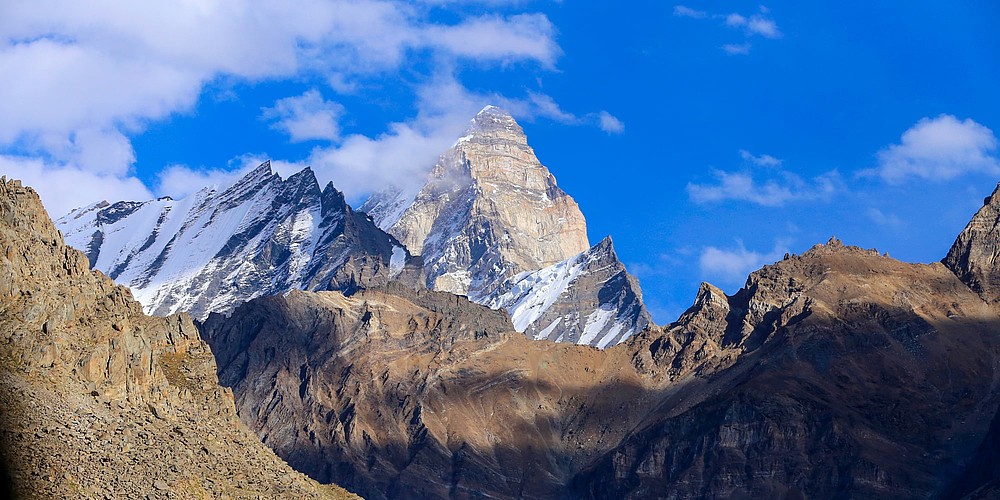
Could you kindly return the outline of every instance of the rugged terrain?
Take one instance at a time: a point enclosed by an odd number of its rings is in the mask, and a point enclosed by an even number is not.
[[[504,284],[501,294],[480,299],[480,303],[495,309],[505,309],[511,314],[515,329],[534,339],[590,345],[602,348],[617,344],[653,324],[642,302],[642,293],[636,279],[629,274],[615,253],[609,236],[590,249],[562,262],[537,271],[521,273]]]
[[[238,304],[253,297],[275,294],[297,289],[348,290],[385,283],[392,279],[417,284],[422,282],[419,259],[412,258],[396,240],[376,227],[365,215],[354,212],[331,182],[322,191],[313,172],[307,168],[284,180],[272,171],[267,161],[229,187],[207,187],[179,201],[165,198],[143,202],[103,202],[71,212],[56,222],[69,244],[87,253],[94,268],[103,271],[119,283],[130,287],[148,313],[162,315],[184,311],[201,320],[211,312],[229,312]]]
[[[422,188],[415,194],[404,190],[375,197],[359,209],[370,214],[379,226],[395,236],[413,253],[424,257],[429,288],[474,297],[491,296],[506,279],[524,271],[532,271],[563,261],[589,248],[584,217],[575,201],[558,187],[552,174],[540,163],[521,128],[506,111],[490,106],[477,114],[465,135],[441,156]]]
[[[597,454],[621,440],[659,401],[647,395],[647,388],[658,388],[667,380],[658,374],[653,378],[631,369],[630,354],[621,349],[613,355],[595,348],[532,340],[514,331],[507,316],[451,294],[390,286],[345,296],[338,292],[295,292],[284,296],[255,299],[237,309],[230,318],[212,314],[203,326],[203,334],[217,354],[222,384],[233,386],[240,416],[287,462],[321,481],[336,481],[368,498],[469,496],[540,497],[559,495],[572,475]]]
[[[229,318],[210,316],[202,333],[217,351],[222,382],[233,387],[241,418],[294,466],[319,479],[339,481],[370,498],[439,496],[472,497],[714,498],[945,497],[996,491],[995,422],[1000,399],[1000,324],[996,309],[959,278],[964,273],[941,264],[908,264],[833,240],[751,274],[744,288],[732,296],[703,284],[694,304],[674,325],[647,330],[605,350],[524,339],[493,313],[459,298],[398,288],[365,291],[354,295],[301,293],[251,301]],[[963,265],[988,269],[992,264],[974,258]],[[970,238],[990,242],[995,234]]]
[[[353,210],[331,183],[321,190],[314,173],[307,168],[283,180],[266,162],[229,186],[210,186],[179,200],[99,202],[61,217],[56,223],[70,244],[88,254],[92,265],[128,287],[151,315],[185,311],[201,321],[211,312],[228,313],[247,299],[297,290],[338,290],[346,292],[396,282],[469,296],[475,302],[510,311],[516,328],[529,336],[605,347],[621,341],[651,324],[638,284],[618,259],[608,239],[589,248],[584,218],[575,201],[558,187],[552,174],[540,163],[519,124],[506,112],[490,105],[473,119],[465,135],[443,154],[418,190],[391,189],[374,195],[361,208],[372,216]]]
[[[614,345],[652,323],[643,303],[637,281],[627,273],[611,247],[609,238],[590,249],[584,217],[575,201],[557,185],[554,177],[536,156],[520,126],[508,112],[489,105],[476,115],[465,134],[441,156],[420,189],[390,189],[373,196],[359,209],[370,214],[376,223],[424,259],[428,288],[467,296],[475,302],[509,310],[517,329],[532,337],[599,346]]]
[[[317,484],[278,459],[237,418],[230,389],[219,387],[213,355],[188,316],[146,317],[127,289],[91,269],[85,255],[65,245],[33,190],[0,178],[0,424],[0,443],[12,493],[24,498],[131,497],[233,497],[346,498],[351,496],[339,488]]]

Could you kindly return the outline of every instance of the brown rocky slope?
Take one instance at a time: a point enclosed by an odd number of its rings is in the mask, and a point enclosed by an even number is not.
[[[66,246],[33,191],[16,181],[0,180],[0,439],[11,488],[7,493],[26,498],[127,497],[199,498],[212,497],[350,497],[343,489],[318,484],[285,465],[237,420],[230,390],[219,387],[213,355],[188,316],[146,317],[126,287],[118,286],[100,272],[91,272],[85,255]]]
[[[298,293],[249,302],[230,317],[211,316],[201,330],[218,357],[222,384],[233,386],[241,418],[290,463],[320,480],[335,480],[369,497],[564,497],[627,498],[854,497],[906,498],[951,496],[950,485],[975,464],[1000,400],[1000,322],[996,310],[941,264],[908,264],[834,240],[753,273],[744,288],[731,297],[706,283],[692,306],[674,325],[648,330],[608,350],[524,340],[493,312],[447,295],[394,288],[364,291],[355,295]]]

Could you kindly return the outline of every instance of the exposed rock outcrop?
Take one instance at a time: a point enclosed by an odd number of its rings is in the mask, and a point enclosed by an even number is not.
[[[87,252],[93,266],[130,288],[149,314],[163,315],[184,311],[201,320],[211,312],[227,312],[249,298],[301,289],[347,291],[397,280],[423,286],[419,259],[414,259],[397,240],[377,228],[365,215],[354,212],[331,182],[322,191],[312,171],[307,168],[285,180],[273,172],[268,161],[225,189],[208,187],[181,200],[165,198],[143,202],[100,203],[74,211],[56,221],[70,245]]]
[[[685,347],[654,340],[648,352],[638,352],[648,370],[660,366],[683,369],[690,360],[714,356],[719,362],[698,395],[649,416],[633,435],[573,480],[577,495],[597,498],[784,497],[863,497],[896,498],[935,497],[942,495],[980,443],[999,402],[1000,324],[996,312],[961,283],[943,266],[906,264],[834,241],[751,274],[745,288],[724,302],[714,288],[703,286],[697,303],[672,329],[714,325],[688,345],[700,347],[694,356],[684,356]],[[739,357],[726,359],[735,349]]]
[[[399,191],[374,197],[359,209],[371,215],[378,225],[399,239],[412,253],[423,257],[427,268],[427,283],[430,288],[476,298],[491,296],[503,282],[521,272],[537,270],[567,259],[589,248],[584,217],[573,199],[558,187],[552,174],[539,162],[522,129],[506,111],[489,105],[476,116],[466,134],[441,156],[423,187],[416,194]]]
[[[317,484],[283,463],[237,420],[231,390],[219,387],[213,355],[188,316],[146,317],[126,287],[116,285],[102,273],[91,271],[85,254],[66,246],[33,190],[16,181],[0,180],[0,430],[3,454],[15,495],[30,498],[213,496],[345,497],[346,491]]]
[[[989,302],[994,304],[1000,301],[1000,267],[996,264],[1000,256],[1000,186],[989,197],[985,198],[983,207],[979,210],[958,237],[942,262],[972,289]]]
[[[589,249],[585,220],[574,200],[557,186],[553,175],[538,161],[522,129],[507,112],[489,105],[474,118],[469,129],[438,161],[424,185],[417,192],[395,189],[376,194],[361,207],[383,228],[425,260],[428,288],[465,295],[475,302],[510,311],[517,329],[530,337],[607,347],[650,325],[636,279],[628,274],[612,249],[609,238]]]
[[[909,265],[833,240],[753,273],[742,290],[730,297],[710,285],[703,285],[692,308],[670,327],[649,329],[605,350],[527,339],[501,330],[509,327],[490,312],[461,299],[438,299],[439,294],[386,289],[345,296],[337,293],[299,294],[251,301],[229,318],[212,316],[202,332],[219,354],[222,382],[233,387],[241,417],[293,465],[320,479],[342,481],[371,498],[441,496],[645,498],[740,497],[933,497],[942,495],[976,455],[1000,403],[1000,327],[995,310],[941,265]]]
[[[201,328],[218,355],[221,381],[234,389],[241,418],[288,462],[321,481],[335,481],[369,498],[491,497],[550,497],[565,494],[564,484],[593,457],[620,441],[634,424],[661,401],[648,388],[660,387],[665,380],[648,379],[629,368],[631,360],[625,351],[610,352],[571,344],[533,341],[514,331],[506,315],[449,294],[390,287],[344,295],[336,292],[303,292],[249,301],[228,318],[213,314]]]

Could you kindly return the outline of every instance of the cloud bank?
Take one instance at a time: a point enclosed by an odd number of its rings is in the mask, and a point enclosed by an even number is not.
[[[181,194],[183,182],[220,179],[225,170],[201,172],[178,164],[164,170],[151,189],[138,180],[133,167],[136,157],[129,138],[142,133],[150,124],[195,110],[204,91],[222,81],[250,85],[278,81],[318,81],[330,86],[280,98],[260,114],[292,142],[321,141],[309,161],[317,161],[329,180],[344,175],[343,188],[359,191],[373,187],[362,179],[391,177],[409,173],[418,159],[425,169],[482,105],[481,99],[501,97],[471,93],[455,76],[460,68],[532,65],[544,71],[553,70],[561,53],[554,26],[544,14],[523,11],[522,2],[484,1],[475,9],[456,9],[448,16],[431,16],[431,10],[458,7],[449,2],[406,2],[399,0],[299,0],[295,1],[111,2],[87,4],[65,0],[43,0],[9,4],[0,18],[0,68],[11,77],[0,89],[0,164],[5,175],[22,178],[38,187],[49,210],[56,216],[101,197],[111,200],[148,198],[153,194]],[[412,111],[374,137],[344,134],[342,117],[350,113],[335,97],[337,93],[357,91],[368,80],[402,72],[427,72],[412,83],[416,101],[398,106]],[[581,123],[574,114],[561,111],[551,96],[530,94],[510,100],[520,117],[542,117],[568,123]],[[443,109],[420,97],[446,86],[463,99]],[[589,124],[618,134],[623,128],[619,122],[596,118]],[[413,67],[415,57],[423,66]]]

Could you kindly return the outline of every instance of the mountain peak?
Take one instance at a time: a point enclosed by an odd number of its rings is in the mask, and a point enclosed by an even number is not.
[[[249,189],[256,189],[256,187],[266,183],[275,176],[268,159],[239,179],[230,186],[226,191],[241,191]]]
[[[604,238],[597,244],[592,248],[595,250],[599,250],[603,252],[614,252],[614,246],[611,235],[609,235]]]
[[[502,136],[507,139],[513,139],[517,142],[522,142],[526,144],[527,140],[523,130],[510,113],[503,109],[495,106],[490,105],[483,108],[473,119],[471,125],[465,133],[465,137],[483,135],[491,137],[498,136]]]
[[[476,116],[485,116],[489,115],[499,117],[508,117],[512,119],[511,114],[504,109],[494,105],[487,105],[479,111]]]
[[[1000,253],[1000,184],[991,195],[985,198],[983,206],[973,217],[957,238],[947,255],[942,261],[955,275],[985,300],[991,303],[1000,302],[1000,270],[993,264]]]

